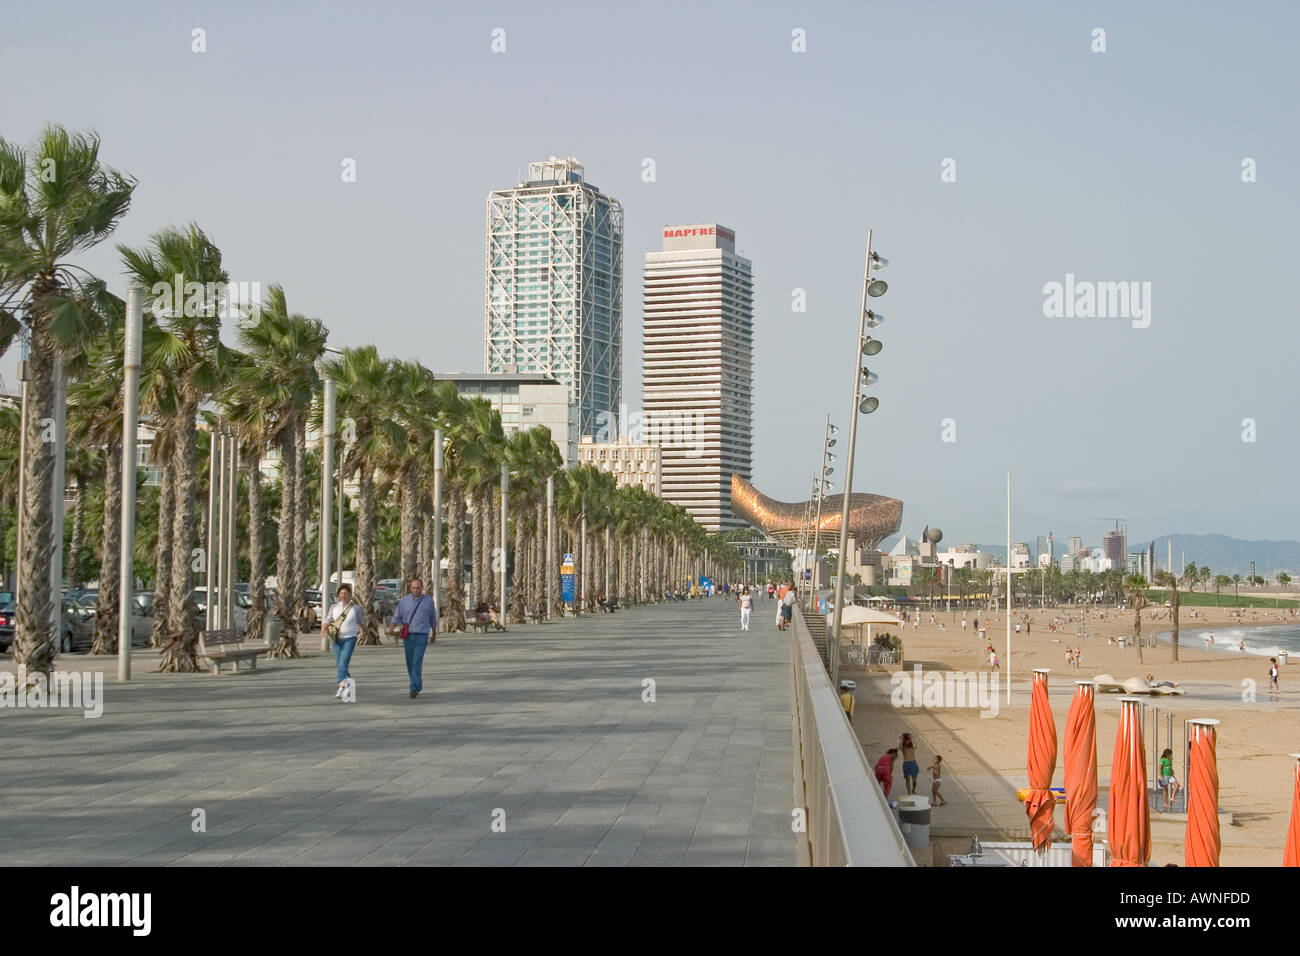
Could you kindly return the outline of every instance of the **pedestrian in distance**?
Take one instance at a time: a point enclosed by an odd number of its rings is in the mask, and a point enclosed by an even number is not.
[[[438,616],[432,598],[423,593],[423,582],[417,578],[411,580],[408,594],[402,597],[393,616],[391,631],[403,641],[405,661],[410,682],[409,697],[416,698],[422,690],[422,669],[423,659],[430,639],[436,639]]]
[[[1269,671],[1269,691],[1270,699],[1280,699],[1278,662],[1276,657],[1271,657]]]
[[[336,659],[336,675],[338,686],[334,697],[355,703],[354,681],[350,674],[350,663],[356,644],[362,617],[360,605],[353,600],[351,586],[343,583],[337,590],[337,601],[330,609],[321,626],[321,635],[331,639]]]
[[[874,770],[875,776],[882,787],[886,800],[889,799],[892,786],[892,776],[893,766],[898,754],[898,748],[891,748],[877,760]]]
[[[750,627],[750,621],[753,605],[753,598],[747,586],[741,593],[739,597],[739,605],[741,628],[742,631],[749,631]]]

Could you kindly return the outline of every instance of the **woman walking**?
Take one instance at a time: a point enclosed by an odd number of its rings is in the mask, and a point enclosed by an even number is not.
[[[745,587],[739,597],[739,603],[741,630],[746,632],[750,629],[749,625],[753,606],[753,598],[748,587]]]
[[[361,608],[352,598],[351,585],[343,584],[337,590],[337,600],[322,623],[321,635],[331,637],[336,657],[336,676],[338,683],[335,697],[355,702],[355,695],[345,696],[345,691],[354,684],[349,671],[350,660],[354,651],[361,621]]]

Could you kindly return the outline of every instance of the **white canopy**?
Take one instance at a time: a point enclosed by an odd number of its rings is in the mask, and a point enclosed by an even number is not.
[[[847,605],[843,610],[840,622],[844,625],[867,624],[902,624],[901,619],[891,614],[872,608],[863,607],[855,605]]]

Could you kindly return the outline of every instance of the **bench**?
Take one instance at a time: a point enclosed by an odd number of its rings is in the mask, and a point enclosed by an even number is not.
[[[532,606],[530,605],[525,607],[525,615],[527,620],[532,623],[543,623],[546,619],[543,606]]]
[[[599,602],[597,605],[602,613],[612,613],[616,611],[618,606],[617,601],[609,600],[611,601]]]
[[[211,666],[211,673],[220,674],[221,664],[230,664],[236,673],[239,669],[239,661],[248,659],[251,663],[250,670],[256,670],[256,658],[272,649],[269,644],[255,644],[243,646],[243,636],[240,631],[231,629],[201,631],[199,635],[199,657],[207,660]]]
[[[468,625],[477,633],[485,633],[492,624],[490,620],[481,620],[476,616],[472,616],[467,621]]]

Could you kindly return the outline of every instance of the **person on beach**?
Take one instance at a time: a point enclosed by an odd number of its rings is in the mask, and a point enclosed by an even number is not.
[[[1269,683],[1270,687],[1269,691],[1270,699],[1280,699],[1279,684],[1279,670],[1276,656],[1270,658],[1269,679]]]
[[[338,685],[335,697],[355,703],[355,696],[345,696],[345,689],[353,683],[350,673],[349,666],[356,645],[362,618],[360,605],[352,599],[352,587],[343,583],[337,590],[337,602],[330,609],[321,626],[321,637],[327,636],[327,629],[332,623],[338,627],[332,639],[336,660],[336,676]]]
[[[747,586],[741,593],[739,597],[739,604],[741,627],[741,631],[749,631],[750,619],[753,606],[753,598]]]
[[[935,754],[934,763],[928,768],[932,776],[931,804],[935,806],[942,806],[946,804],[946,800],[941,796],[942,775],[941,777],[942,770],[941,766],[942,760],[942,756]]]
[[[415,577],[409,584],[409,592],[401,598],[393,615],[391,629],[403,641],[405,661],[410,682],[409,697],[415,699],[422,690],[422,662],[431,636],[436,637],[438,616],[432,598],[423,593],[423,581]]]
[[[892,776],[893,766],[898,754],[897,748],[891,748],[879,758],[875,765],[875,777],[882,787],[885,798],[889,799],[892,786]]]
[[[1164,812],[1170,812],[1172,803],[1176,800],[1176,796],[1181,786],[1174,775],[1172,760],[1172,752],[1171,748],[1166,748],[1161,755],[1159,767],[1160,771],[1158,781],[1165,796],[1164,807]]]
[[[963,616],[961,623],[963,633],[965,633],[967,629],[967,619]]]
[[[919,766],[915,758],[915,745],[910,733],[902,733],[899,746],[903,759],[903,770],[906,788],[909,795],[915,794],[919,772]]]
[[[995,651],[992,656],[991,667],[992,671],[996,672],[1000,671],[1000,662]]]

